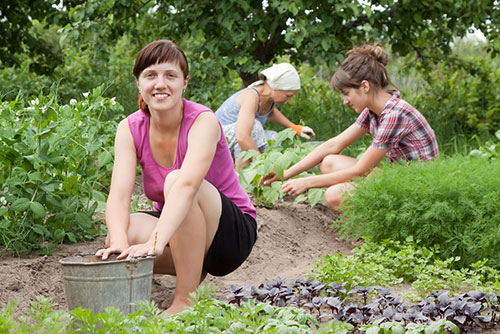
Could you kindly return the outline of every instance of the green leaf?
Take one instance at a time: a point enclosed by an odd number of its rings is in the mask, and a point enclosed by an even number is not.
[[[78,242],[77,241],[74,233],[70,232],[69,232],[67,233],[66,234],[67,238],[68,236],[68,240],[74,243]]]
[[[46,214],[46,212],[42,204],[38,202],[34,201],[35,202],[30,202],[29,205],[30,210],[31,210],[36,218],[44,218]]]
[[[366,334],[378,334],[380,330],[380,327],[376,326],[371,326],[373,327],[369,327],[366,331]]]
[[[19,198],[15,200],[9,208],[12,211],[23,211],[27,210],[31,203],[29,199],[25,198]]]
[[[306,201],[307,199],[307,198],[306,194],[302,193],[304,194],[301,194],[296,197],[295,196],[294,202],[297,203],[301,203]]]
[[[101,192],[96,190],[92,190],[92,196],[94,200],[101,202],[105,202],[106,200],[106,199],[105,195]]]
[[[365,6],[367,7],[364,7],[365,12],[368,18],[369,16],[369,19],[372,15],[372,11],[370,6]]]
[[[319,202],[320,202],[323,197],[324,190],[320,188],[312,188],[307,191],[307,195],[309,203],[310,203],[311,207],[313,207]]]
[[[321,45],[324,51],[328,51],[329,47],[329,42],[325,39],[324,38],[321,42]]]
[[[253,182],[254,179],[257,174],[257,170],[256,169],[252,169],[248,168],[242,172],[245,179],[247,183],[249,183]]]
[[[276,190],[271,187],[264,187],[263,190],[263,197],[265,201],[266,204],[271,204],[278,200],[280,195],[279,191]]]
[[[290,2],[288,6],[289,11],[295,16],[298,14],[298,8],[295,2]]]
[[[33,232],[42,236],[47,232],[47,229],[42,225],[37,224],[32,227]]]
[[[55,241],[58,242],[62,242],[66,233],[65,232],[63,229],[56,229],[53,236]]]
[[[28,174],[28,176],[31,182],[32,181],[39,182],[43,182],[43,178],[40,172],[36,171],[38,172],[35,172]]]
[[[99,153],[98,158],[98,163],[99,167],[102,167],[106,165],[111,162],[113,158],[111,153],[107,151],[102,151],[104,152]]]
[[[349,3],[348,6],[349,4],[349,8],[350,6],[353,11],[354,15],[354,16],[358,16],[359,12],[359,10],[357,6],[353,3]]]

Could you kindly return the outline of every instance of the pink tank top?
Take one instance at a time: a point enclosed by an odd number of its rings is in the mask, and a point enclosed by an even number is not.
[[[187,137],[190,129],[197,116],[202,112],[212,112],[208,107],[183,99],[184,115],[180,128],[175,162],[171,168],[164,168],[155,161],[151,149],[149,139],[149,116],[140,110],[128,116],[128,122],[134,143],[138,160],[142,168],[143,184],[145,194],[149,199],[153,201],[154,209],[160,211],[164,204],[163,186],[165,178],[171,171],[180,169],[186,154],[188,144]],[[246,193],[240,185],[238,180],[238,176],[233,167],[233,161],[224,135],[221,127],[221,137],[218,143],[213,161],[204,179],[213,185],[221,192],[230,199],[240,208],[242,212],[248,214],[256,220],[256,210]]]

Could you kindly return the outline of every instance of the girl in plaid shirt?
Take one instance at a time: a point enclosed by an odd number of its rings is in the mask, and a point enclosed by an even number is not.
[[[307,156],[284,172],[284,180],[289,180],[280,187],[284,193],[296,196],[311,188],[319,188],[328,187],[324,197],[330,210],[336,211],[343,200],[343,194],[353,189],[354,185],[350,182],[353,178],[367,175],[386,156],[393,162],[400,160],[431,160],[438,156],[439,151],[434,132],[422,114],[408,103],[400,98],[398,91],[389,91],[388,86],[393,85],[386,70],[388,56],[382,47],[376,43],[353,48],[347,52],[346,58],[332,78],[330,84],[333,89],[342,93],[345,105],[350,105],[359,116],[355,122],[343,132],[318,146]],[[339,154],[346,148],[368,132],[373,136],[372,144],[359,159]],[[317,165],[320,164],[321,175],[293,179],[289,179]],[[267,186],[279,179],[273,171],[260,181]]]

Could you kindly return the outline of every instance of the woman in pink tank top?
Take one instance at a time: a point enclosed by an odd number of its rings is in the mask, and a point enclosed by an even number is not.
[[[105,248],[98,250],[95,254],[105,260],[113,253],[118,254],[118,259],[155,254],[154,273],[176,275],[175,296],[170,307],[165,311],[166,315],[177,314],[190,304],[188,298],[208,273],[217,276],[223,276],[238,268],[248,256],[256,240],[256,211],[247,195],[238,183],[238,178],[233,168],[233,161],[220,125],[214,113],[208,107],[186,100],[182,96],[189,80],[187,60],[181,48],[169,40],[159,40],[146,45],[139,53],[135,62],[134,73],[139,91],[139,110],[120,122],[115,139],[115,157],[110,190],[106,206],[106,223],[108,230]],[[154,203],[154,211],[129,213],[138,162],[142,169],[144,192]]]

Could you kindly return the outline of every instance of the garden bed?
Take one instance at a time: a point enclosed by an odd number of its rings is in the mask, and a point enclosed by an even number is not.
[[[335,216],[320,204],[312,209],[307,204],[297,204],[290,201],[279,202],[273,209],[258,208],[258,240],[248,260],[234,272],[224,277],[207,277],[203,283],[211,282],[217,286],[217,291],[214,297],[227,302],[226,296],[231,285],[257,285],[280,277],[284,279],[298,279],[309,273],[313,263],[325,255],[340,252],[348,255],[353,247],[350,242],[340,240],[334,231],[328,227]],[[15,309],[18,315],[39,295],[50,297],[62,309],[66,308],[62,270],[59,260],[65,257],[82,254],[93,253],[105,243],[102,237],[90,242],[63,245],[51,256],[32,255],[25,257],[17,257],[7,254],[4,250],[0,250],[0,280],[2,284],[2,292],[0,296],[0,307],[4,307],[9,300],[18,300],[19,306]],[[173,297],[175,282],[175,277],[155,275],[153,280],[152,297],[162,308],[168,307]]]

